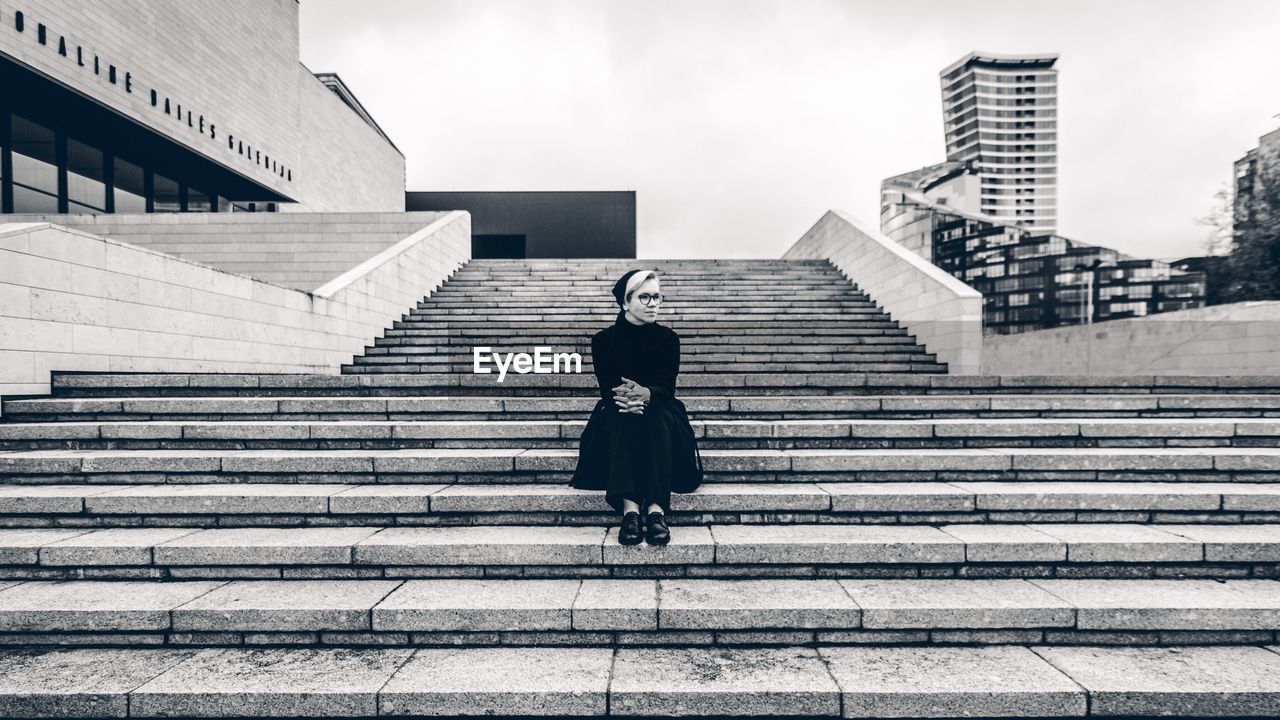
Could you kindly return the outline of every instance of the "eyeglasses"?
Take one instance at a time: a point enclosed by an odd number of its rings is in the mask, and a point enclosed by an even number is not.
[[[651,294],[649,293],[642,293],[635,297],[644,305],[655,304],[661,304],[664,299],[664,295],[660,293]]]

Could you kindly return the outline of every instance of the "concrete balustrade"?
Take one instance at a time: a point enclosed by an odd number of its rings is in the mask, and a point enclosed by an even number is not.
[[[869,294],[891,317],[902,325],[943,362],[947,363],[950,374],[979,374],[982,369],[982,295],[967,285],[877,231],[863,225],[843,211],[830,210],[782,255],[784,259],[825,258],[861,289]]]
[[[448,214],[436,212],[398,213],[393,212],[335,213],[236,213],[72,214],[20,214],[4,216],[5,222],[30,223],[45,222],[209,265],[222,270],[301,291],[312,291],[392,246],[409,235]]]
[[[470,256],[470,216],[463,211],[443,215],[312,293],[293,290],[131,244],[48,223],[9,223],[0,226],[0,395],[49,393],[51,371],[333,373],[424,297],[430,295]]]
[[[1271,375],[1280,372],[1280,301],[1235,303],[1141,317],[986,338],[983,353],[983,373],[993,375],[1159,375],[1246,376]]]

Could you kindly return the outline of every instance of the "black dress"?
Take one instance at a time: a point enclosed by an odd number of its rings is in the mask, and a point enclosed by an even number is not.
[[[687,493],[695,491],[704,479],[700,456],[684,403],[674,396],[680,357],[680,338],[672,329],[656,323],[634,325],[620,311],[614,324],[592,336],[592,359],[601,397],[594,408],[580,438],[578,460],[571,487],[606,491],[605,499],[614,510],[621,512],[623,497],[637,501],[643,514],[652,502],[668,513],[671,492]],[[650,402],[642,414],[622,412],[615,402],[613,388],[621,384],[623,376],[651,390]]]

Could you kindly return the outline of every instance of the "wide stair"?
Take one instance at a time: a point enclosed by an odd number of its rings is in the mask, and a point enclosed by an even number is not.
[[[602,494],[569,489],[581,428],[598,395],[591,374],[483,376],[468,371],[339,375],[59,374],[51,397],[4,401],[0,450],[0,643],[20,647],[0,652],[0,716],[150,717],[547,715],[901,717],[1276,716],[1280,705],[1280,378],[974,378],[938,374],[785,371],[682,372],[678,385],[700,444],[707,480],[697,493],[673,496],[671,545],[623,547]]]
[[[581,260],[571,264],[557,260],[472,260],[342,371],[349,373],[471,373],[474,365],[473,347],[486,347],[497,353],[530,353],[538,346],[581,355],[584,373],[591,374],[590,341],[592,334],[613,322],[619,309],[611,293],[616,279],[632,268],[656,268],[665,298],[659,321],[680,333],[682,344],[681,372],[732,373],[824,372],[945,373],[947,368],[827,261],[814,260]]]

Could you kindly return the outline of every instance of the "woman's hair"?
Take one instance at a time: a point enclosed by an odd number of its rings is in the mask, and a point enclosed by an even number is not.
[[[655,270],[633,270],[623,275],[615,284],[613,293],[619,306],[625,306],[631,299],[635,289],[648,280],[658,278]]]

